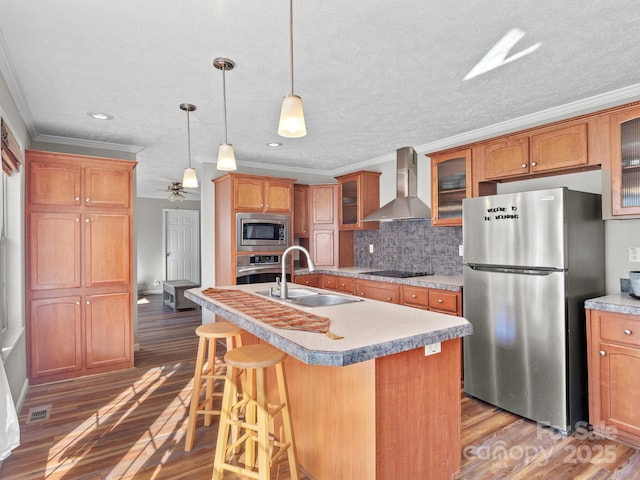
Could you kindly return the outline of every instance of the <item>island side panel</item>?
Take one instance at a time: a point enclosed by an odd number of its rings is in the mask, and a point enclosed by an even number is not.
[[[361,480],[375,480],[376,437],[375,420],[375,360],[342,367],[319,366],[305,364],[292,357],[285,359],[285,366],[299,465],[315,480],[334,480],[338,479]]]
[[[376,480],[402,478],[440,480],[450,480],[461,468],[461,403],[460,398],[461,338],[440,343],[442,352],[425,357],[423,348],[379,358],[376,362],[376,425],[377,455]]]

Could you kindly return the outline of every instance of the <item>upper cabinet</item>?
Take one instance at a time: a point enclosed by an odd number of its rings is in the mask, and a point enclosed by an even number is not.
[[[611,210],[613,215],[640,215],[640,107],[621,112],[612,114],[610,122],[611,156]]]
[[[294,187],[294,199],[293,222],[293,234],[295,238],[307,238],[309,235],[309,222],[308,205],[309,189],[308,185],[295,184]]]
[[[489,142],[484,145],[484,175],[486,180],[507,178],[556,170],[579,167],[588,164],[587,122],[560,127],[552,127],[536,131],[530,134],[513,136]]]
[[[364,218],[380,207],[379,192],[379,182],[380,172],[357,171],[353,173],[336,177],[339,185],[339,200],[340,204],[339,213],[339,230],[366,230],[379,228],[379,222],[363,222]]]
[[[436,154],[431,156],[431,195],[432,225],[462,225],[462,200],[471,196],[471,149],[465,149],[444,154]]]
[[[293,203],[293,180],[280,178],[235,174],[230,174],[233,179],[233,208],[235,211],[256,212],[288,213],[292,213]]]

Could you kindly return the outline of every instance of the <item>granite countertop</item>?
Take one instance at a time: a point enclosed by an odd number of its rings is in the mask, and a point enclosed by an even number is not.
[[[403,278],[387,277],[375,275],[367,275],[367,273],[381,269],[354,267],[342,267],[344,268],[326,269],[317,269],[313,272],[310,272],[306,269],[295,269],[295,275],[302,275],[311,273],[326,274],[331,274],[340,276],[385,282],[390,283],[453,291],[458,291],[462,290],[463,280],[462,276],[452,276],[432,275],[419,277]]]
[[[640,315],[640,299],[632,298],[629,293],[619,293],[590,299],[585,302],[585,308],[596,310],[627,314],[636,315]]]
[[[330,318],[331,332],[344,338],[335,341],[323,334],[276,328],[270,326],[204,295],[199,287],[185,291],[185,297],[219,315],[301,361],[313,365],[344,366],[385,356],[472,334],[472,325],[464,318],[368,299],[346,304],[323,307],[305,307],[286,302],[290,307]],[[239,285],[217,288],[234,289],[253,293],[273,287],[273,283]],[[319,292],[334,293],[319,289],[305,287]],[[264,297],[265,302],[280,301]]]

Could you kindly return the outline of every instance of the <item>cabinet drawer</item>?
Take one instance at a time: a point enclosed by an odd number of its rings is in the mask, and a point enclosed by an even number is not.
[[[300,275],[296,276],[295,281],[296,284],[304,285],[312,287],[320,287],[320,274],[313,274],[311,275]]]
[[[441,311],[443,312],[457,314],[459,302],[458,299],[458,294],[454,292],[449,292],[431,289],[428,294],[428,304],[430,310]]]
[[[353,294],[354,290],[354,279],[349,277],[337,277],[337,290],[346,293]]]
[[[355,281],[355,294],[360,297],[392,303],[399,304],[400,302],[400,285],[386,284],[381,282],[359,281]]]
[[[602,314],[600,325],[600,339],[621,343],[640,346],[640,321],[634,320],[623,316],[606,314]]]
[[[333,275],[322,275],[322,288],[332,290],[337,290],[337,276]]]
[[[414,307],[428,309],[429,294],[429,290],[426,288],[407,286],[403,286],[403,304]]]

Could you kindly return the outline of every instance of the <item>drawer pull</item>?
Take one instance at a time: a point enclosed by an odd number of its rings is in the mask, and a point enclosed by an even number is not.
[[[599,352],[600,356],[605,356],[606,354],[606,352],[602,350],[600,351]]]
[[[624,332],[625,335],[631,335],[632,333],[632,331],[628,329],[625,329]]]
[[[443,299],[439,298],[438,301],[438,303],[443,303]]]
[[[416,294],[412,294],[411,297],[415,299],[416,297],[417,299],[417,295]]]
[[[90,198],[88,196],[86,199],[86,202],[90,202]]]
[[[393,299],[391,297],[387,297],[387,301],[391,301]]]
[[[527,166],[526,162],[525,164],[524,162],[521,166],[521,168],[526,168]]]
[[[537,163],[536,162],[532,162],[531,165],[533,167],[537,165]]]

